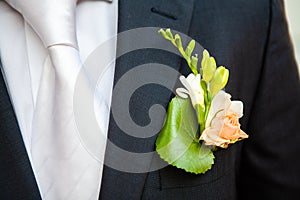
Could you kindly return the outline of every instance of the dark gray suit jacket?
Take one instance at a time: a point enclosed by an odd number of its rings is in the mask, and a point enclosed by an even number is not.
[[[298,157],[300,150],[300,135],[298,125],[300,117],[300,95],[299,78],[288,31],[283,4],[283,0],[164,0],[119,0],[119,21],[118,28],[119,32],[141,27],[168,27],[186,34],[193,38],[211,52],[216,57],[219,64],[228,67],[231,73],[230,80],[226,89],[236,99],[242,100],[246,106],[242,120],[242,128],[250,135],[249,139],[234,145],[226,150],[219,150],[216,154],[215,164],[212,169],[204,175],[193,175],[173,167],[168,166],[160,170],[148,173],[125,173],[105,166],[103,174],[100,199],[231,199],[295,199],[300,189],[300,161]],[[40,199],[40,195],[22,139],[15,115],[2,77],[0,77],[0,199]],[[170,66],[184,74],[188,74],[189,70],[183,63],[181,58],[173,54],[157,49],[145,49],[131,52],[119,58],[116,66],[115,83],[129,70],[144,63],[161,63]],[[173,94],[165,88],[151,83],[142,87],[133,94],[130,103],[131,118],[138,124],[145,127],[149,122],[148,109],[154,104],[158,103],[166,107]],[[155,147],[155,136],[145,139],[136,138],[126,135],[117,125],[111,116],[108,138],[116,145],[126,150],[134,152],[152,152]],[[135,41],[119,41],[118,46],[129,45]],[[107,158],[114,159],[107,148]]]

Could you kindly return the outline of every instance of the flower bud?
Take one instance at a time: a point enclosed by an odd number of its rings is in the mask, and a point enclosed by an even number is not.
[[[225,87],[228,81],[229,75],[229,70],[222,66],[220,67],[218,67],[214,74],[214,75],[212,79],[209,87],[211,92],[212,96],[214,96],[221,90]]]
[[[208,83],[213,77],[215,73],[216,69],[216,62],[214,58],[210,56],[207,50],[204,50],[203,52],[203,56],[201,64],[202,66],[202,76],[204,81]]]

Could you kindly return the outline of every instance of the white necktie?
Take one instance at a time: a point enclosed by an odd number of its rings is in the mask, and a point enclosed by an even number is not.
[[[49,50],[50,57],[46,60],[38,94],[37,101],[32,124],[32,145],[31,149],[32,157],[32,161],[35,168],[35,174],[38,178],[38,183],[41,193],[43,199],[97,199],[99,191],[101,163],[94,159],[81,143],[79,135],[77,131],[73,113],[73,95],[76,78],[81,65],[77,48],[75,25],[75,12],[76,0],[62,0],[58,1],[48,0],[41,1],[37,0],[7,0],[8,3],[20,12],[41,38],[44,44]]]
[[[26,21],[30,24],[40,37],[46,47],[62,44],[72,46],[77,48],[76,32],[75,25],[75,8],[77,0],[45,0],[41,1],[37,0],[6,0],[8,3],[22,14]]]

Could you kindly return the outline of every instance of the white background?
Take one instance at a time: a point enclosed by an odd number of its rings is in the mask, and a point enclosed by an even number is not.
[[[296,58],[298,62],[298,67],[300,72],[300,69],[300,27],[300,0],[285,0],[287,15],[289,22],[290,31],[294,45],[295,50]]]

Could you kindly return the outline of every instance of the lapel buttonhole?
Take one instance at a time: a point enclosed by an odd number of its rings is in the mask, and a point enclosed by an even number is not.
[[[162,16],[173,20],[177,20],[177,16],[174,15],[170,13],[163,11],[156,7],[152,7],[151,10],[151,12]]]

